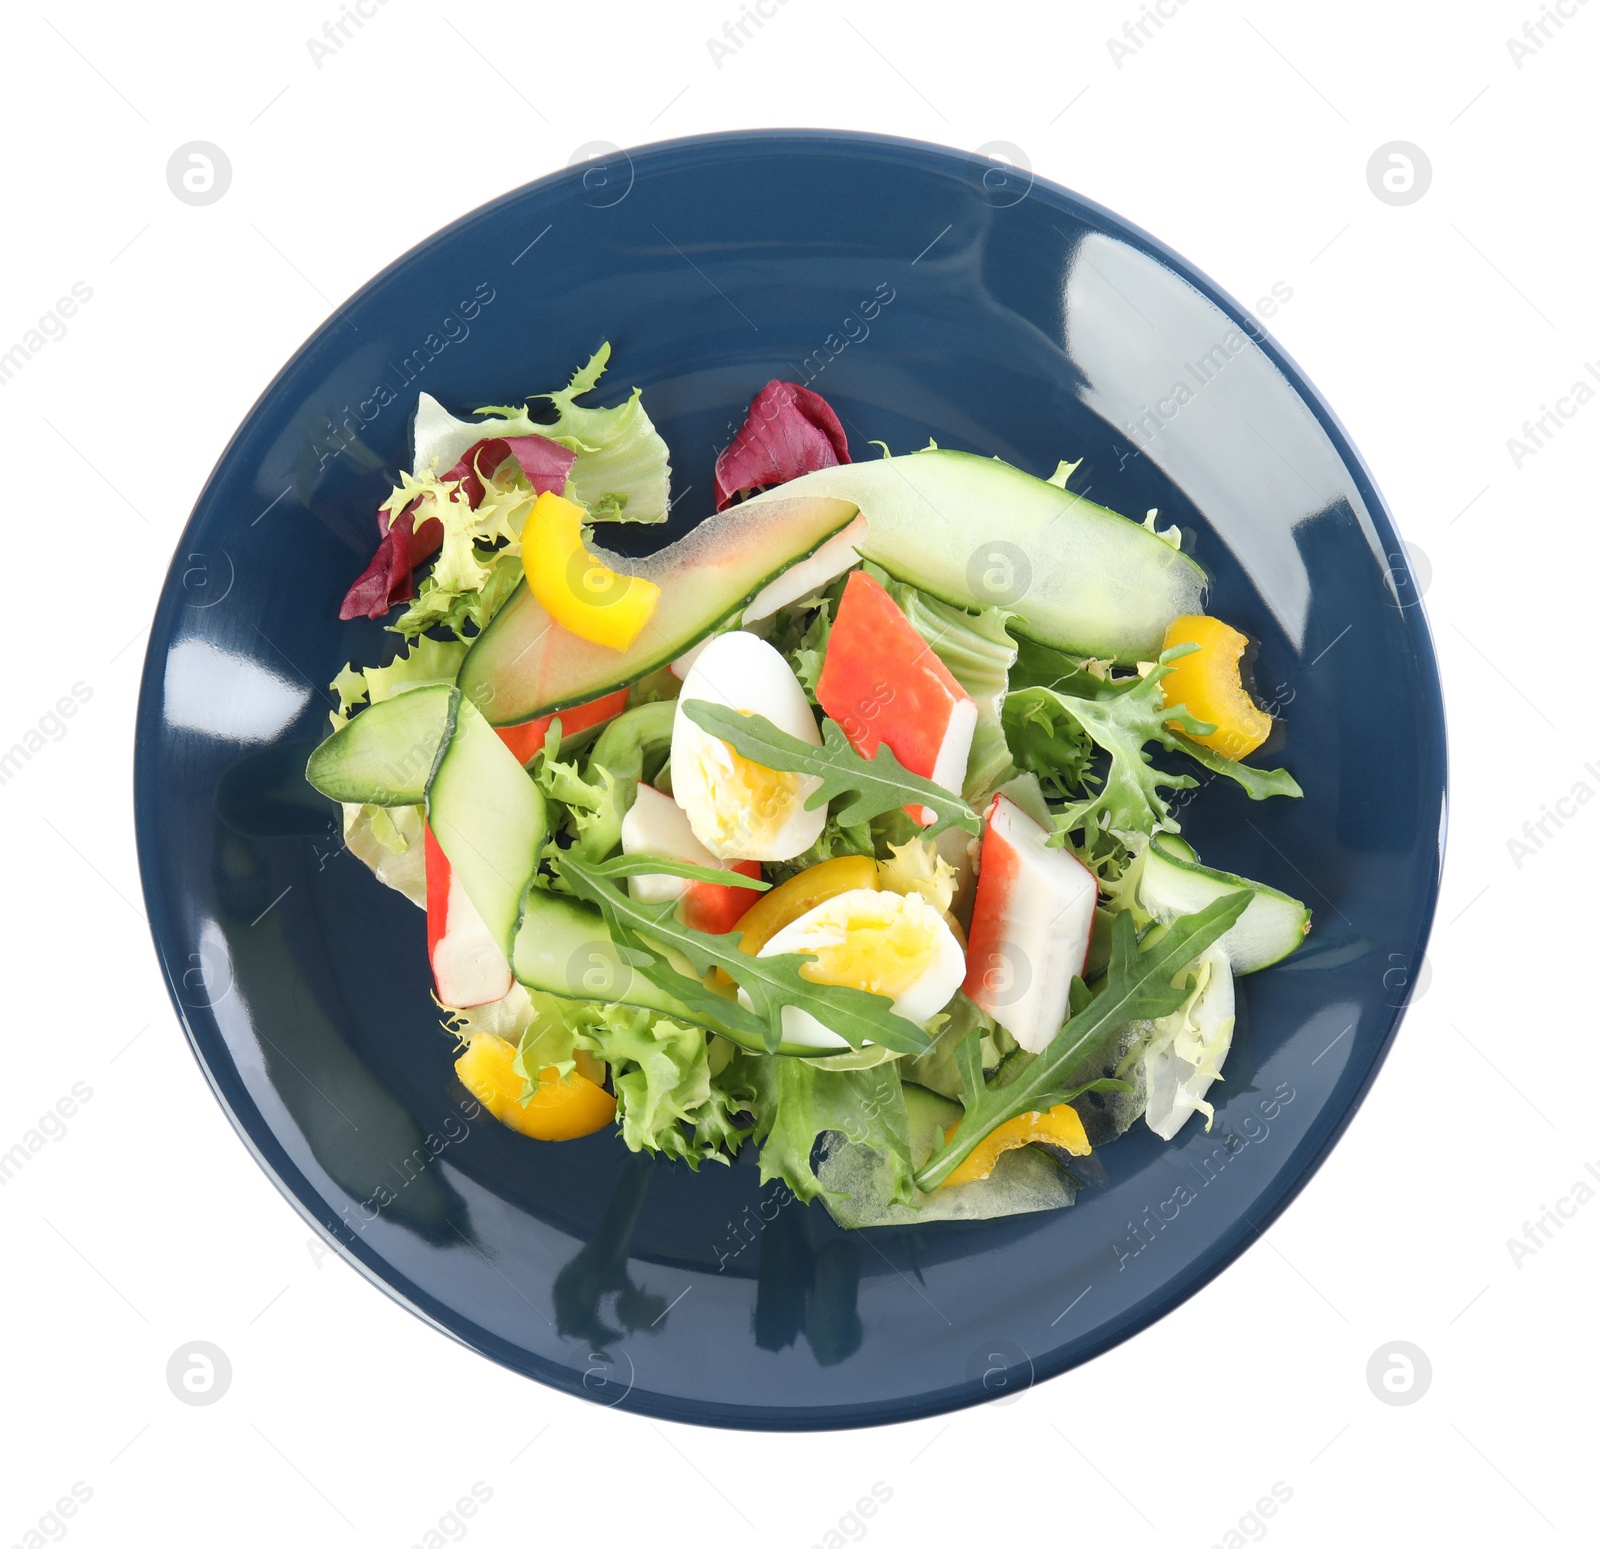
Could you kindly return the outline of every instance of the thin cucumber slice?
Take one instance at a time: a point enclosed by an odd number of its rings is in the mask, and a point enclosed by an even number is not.
[[[1225,894],[1248,888],[1255,895],[1238,921],[1219,941],[1235,975],[1252,973],[1276,963],[1299,947],[1310,928],[1310,911],[1298,900],[1263,884],[1199,864],[1191,847],[1170,835],[1158,834],[1152,839],[1144,855],[1138,890],[1140,905],[1163,925],[1182,915],[1195,913]]]
[[[767,502],[805,495],[828,496],[854,503],[867,518],[868,530],[858,552],[898,577],[943,600],[971,610],[1000,605],[1015,611],[1011,632],[1072,653],[1127,663],[1156,658],[1168,626],[1177,616],[1202,612],[1207,575],[1195,561],[1142,525],[996,459],[934,448],[905,455],[816,470],[738,508],[753,515]]]
[[[628,560],[594,551],[611,569],[647,578],[662,589],[656,609],[631,646],[622,650],[592,642],[556,624],[523,581],[468,651],[457,682],[462,692],[495,725],[515,724],[598,698],[667,664],[733,619],[768,583],[813,552],[858,515],[854,504],[831,498],[789,498],[755,508],[741,505],[707,518],[684,537],[645,559]]]
[[[312,752],[306,768],[306,779],[315,789],[338,802],[391,806],[413,806],[424,800],[428,782],[455,723],[459,696],[453,685],[437,684],[410,689],[359,712],[346,726],[331,735]]]
[[[512,752],[470,703],[460,700],[452,733],[426,791],[427,818],[431,831],[489,931],[509,957],[522,909],[523,897],[535,875],[549,832],[546,799]]]

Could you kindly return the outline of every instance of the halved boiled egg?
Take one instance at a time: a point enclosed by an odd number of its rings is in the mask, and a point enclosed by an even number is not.
[[[698,700],[765,717],[781,730],[816,747],[822,745],[812,709],[797,678],[776,648],[746,631],[732,631],[712,638],[699,654],[683,683],[673,724],[670,761],[673,796],[686,815],[695,838],[718,858],[776,862],[794,858],[818,840],[827,818],[824,805],[808,811],[804,804],[821,783],[816,777],[775,770],[745,758],[684,715],[683,704]]]
[[[895,1013],[920,1026],[945,1007],[965,977],[964,953],[941,913],[919,895],[861,888],[839,893],[821,903],[773,935],[756,955],[764,957],[793,953],[811,953],[816,960],[801,967],[802,976],[817,983],[852,987],[890,998]],[[816,1047],[847,1047],[844,1040],[799,1006],[783,1007],[784,1037]]]

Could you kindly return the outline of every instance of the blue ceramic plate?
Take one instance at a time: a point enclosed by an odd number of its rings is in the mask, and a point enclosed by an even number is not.
[[[137,728],[136,800],[140,861],[154,940],[192,1048],[243,1139],[301,1212],[377,1284],[420,1316],[495,1360],[573,1394],[672,1419],[752,1428],[838,1427],[925,1417],[1067,1370],[1139,1331],[1215,1277],[1271,1223],[1329,1152],[1376,1073],[1422,961],[1440,866],[1446,753],[1435,660],[1400,542],[1371,479],[1329,409],[1251,315],[1173,253],[1103,209],[993,161],[907,141],[839,133],[778,132],[688,139],[602,159],[529,185],[461,220],[397,261],[328,320],[270,385],[224,453],[185,530],[153,626]],[[408,455],[410,415],[420,388],[459,412],[555,386],[605,338],[615,350],[603,402],[638,384],[672,450],[677,531],[711,509],[712,464],[756,390],[774,376],[809,382],[839,410],[858,458],[937,441],[1048,474],[1062,457],[1086,459],[1075,484],[1120,512],[1177,522],[1215,579],[1210,608],[1260,640],[1256,681],[1282,718],[1267,756],[1296,772],[1306,799],[1253,805],[1221,781],[1185,812],[1185,831],[1209,863],[1275,884],[1312,904],[1315,930],[1300,954],[1244,982],[1238,1029],[1209,1135],[1194,1122],[1169,1146],[1141,1127],[1100,1152],[1074,1209],[1004,1221],[842,1233],[819,1207],[779,1207],[749,1161],[699,1171],[632,1158],[609,1131],[569,1145],[535,1145],[483,1118],[470,1122],[428,991],[422,914],[341,851],[332,811],[300,779],[305,756],[327,727],[325,685],[345,660],[380,661],[396,641],[373,623],[337,623],[338,602],[374,543],[374,509]]]

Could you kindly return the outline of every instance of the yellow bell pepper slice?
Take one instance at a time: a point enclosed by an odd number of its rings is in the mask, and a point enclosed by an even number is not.
[[[1220,620],[1206,616],[1181,616],[1174,620],[1166,632],[1163,650],[1190,642],[1199,648],[1173,662],[1161,683],[1168,707],[1183,705],[1196,719],[1215,725],[1215,731],[1193,739],[1233,759],[1242,759],[1257,749],[1270,734],[1274,719],[1255,704],[1241,683],[1240,663],[1249,639]],[[1184,730],[1174,721],[1173,730]]]
[[[881,890],[877,862],[871,855],[850,855],[836,858],[813,865],[757,898],[740,919],[737,929],[741,932],[740,949],[753,957],[779,931],[826,900],[844,892],[858,889]]]
[[[809,867],[757,898],[741,917],[734,931],[740,934],[740,950],[753,957],[780,930],[831,897],[855,889],[882,890],[877,863],[871,855],[855,855],[835,858]],[[720,968],[714,971],[714,983],[725,988],[735,981]]]
[[[1078,1156],[1089,1155],[1091,1148],[1079,1116],[1069,1104],[1053,1106],[1047,1113],[1031,1112],[1020,1115],[997,1127],[973,1151],[939,1186],[947,1187],[981,1180],[990,1176],[1003,1153],[1031,1143],[1046,1143]],[[947,1140],[953,1135],[958,1125],[952,1124],[946,1134]]]
[[[558,1141],[579,1138],[614,1122],[616,1100],[597,1083],[575,1070],[563,1081],[552,1066],[543,1071],[538,1086],[526,1105],[520,1100],[525,1081],[513,1068],[516,1046],[489,1033],[478,1032],[471,1035],[467,1047],[454,1064],[458,1078],[496,1120],[519,1133],[537,1140]]]
[[[619,650],[630,646],[656,609],[661,589],[652,581],[615,572],[583,548],[582,536],[583,508],[548,491],[539,496],[527,518],[520,538],[524,572],[533,595],[558,624],[587,640]]]

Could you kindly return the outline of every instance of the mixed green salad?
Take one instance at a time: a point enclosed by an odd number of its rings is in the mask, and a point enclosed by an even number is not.
[[[426,948],[459,1079],[497,1121],[541,1144],[615,1128],[626,1147],[700,1166],[758,1147],[761,1175],[825,1205],[844,1227],[1014,1214],[1070,1205],[1090,1154],[1140,1120],[1168,1140],[1196,1115],[1208,1128],[1234,1025],[1234,981],[1295,951],[1310,927],[1306,907],[1277,890],[1206,866],[1178,834],[1181,803],[1217,776],[1256,800],[1301,794],[1290,774],[1245,763],[1274,727],[1241,678],[1248,639],[1202,611],[1207,577],[1172,530],[1124,518],[1073,492],[1071,463],[1040,479],[995,459],[936,448],[854,462],[840,421],[822,396],[789,382],[769,382],[716,466],[714,514],[641,560],[598,548],[602,523],[663,523],[672,502],[669,454],[637,390],[616,408],[584,406],[610,358],[604,345],[562,391],[461,419],[420,396],[412,463],[379,511],[377,552],[345,597],[340,617],[385,619],[399,641],[386,664],[339,672],[332,733],[309,760],[310,783],[342,805],[348,850],[427,912]]]

